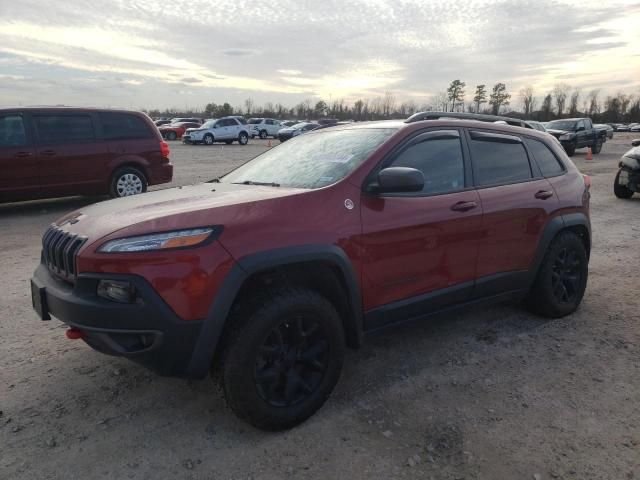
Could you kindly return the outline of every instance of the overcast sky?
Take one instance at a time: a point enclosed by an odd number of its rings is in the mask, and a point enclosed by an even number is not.
[[[539,96],[561,81],[586,91],[595,88],[612,93],[621,91],[640,95],[640,1],[584,0],[487,1],[369,0],[228,0],[90,0],[0,0],[0,105],[58,104],[136,108],[204,107],[207,102],[228,102],[239,107],[248,96],[258,104],[270,101],[292,106],[303,100],[374,97],[390,90],[399,101],[410,99],[422,104],[458,77],[467,83],[467,100],[476,84],[505,82],[514,99],[521,86],[532,85]]]

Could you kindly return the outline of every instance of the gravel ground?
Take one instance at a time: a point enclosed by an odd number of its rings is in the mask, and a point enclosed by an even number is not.
[[[98,354],[81,342],[67,341],[60,321],[40,322],[31,310],[28,280],[38,261],[40,235],[57,216],[97,199],[75,198],[0,206],[0,261],[3,285],[0,294],[0,479],[189,478],[197,479],[364,478],[506,479],[640,479],[640,314],[636,276],[640,262],[640,195],[626,201],[614,198],[612,184],[619,156],[628,148],[633,134],[620,134],[605,144],[602,153],[589,163],[581,149],[573,159],[580,169],[592,176],[592,219],[594,235],[588,288],[581,308],[571,316],[553,322],[539,318],[515,306],[501,306],[425,323],[407,325],[368,340],[362,349],[348,353],[342,378],[328,403],[305,424],[286,433],[262,433],[236,419],[227,408],[218,389],[208,380],[198,382],[160,378],[125,360]],[[246,146],[172,146],[176,185],[211,179],[264,150],[266,142],[257,140]]]

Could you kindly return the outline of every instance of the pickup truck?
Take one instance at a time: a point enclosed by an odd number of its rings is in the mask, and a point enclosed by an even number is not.
[[[546,126],[547,132],[555,137],[560,141],[568,156],[573,156],[577,148],[591,147],[593,154],[597,154],[601,152],[602,145],[606,140],[606,131],[595,128],[590,118],[571,118],[551,121]]]

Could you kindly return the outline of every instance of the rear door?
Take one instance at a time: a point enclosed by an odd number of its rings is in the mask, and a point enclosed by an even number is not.
[[[521,136],[500,134],[494,132],[472,129],[467,132],[475,180],[483,210],[482,233],[479,248],[475,296],[485,296],[523,288],[527,283],[527,271],[532,261],[542,233],[552,211],[557,208],[558,200],[550,183],[542,176],[538,167],[529,157]]]
[[[25,199],[36,195],[40,188],[38,162],[30,131],[26,120],[20,112],[0,114],[0,201]]]
[[[366,193],[362,195],[363,254],[363,299],[366,310],[402,303],[400,317],[405,318],[436,310],[452,303],[465,301],[472,293],[482,221],[482,210],[478,193],[472,188],[470,163],[464,152],[459,129],[425,131],[412,139],[395,154],[383,162],[380,169],[392,166],[416,168],[424,172],[425,188],[420,192],[372,195]],[[373,314],[366,328],[376,328],[394,320],[391,316]]]
[[[93,114],[80,112],[76,113],[55,112],[49,113],[33,114],[32,118],[37,136],[37,155],[39,163],[42,189],[49,196],[74,194],[103,193],[102,191],[96,193],[96,188],[101,186],[105,174],[104,169],[109,159],[109,153],[106,143],[97,137],[96,126],[97,120]]]
[[[230,137],[227,138],[237,139],[239,136],[240,131],[242,127],[242,126],[238,120],[231,118],[226,120],[228,126]]]

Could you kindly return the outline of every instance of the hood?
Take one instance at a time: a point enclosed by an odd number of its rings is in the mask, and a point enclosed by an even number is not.
[[[554,136],[558,137],[565,134],[571,134],[576,132],[563,130],[553,129],[548,129],[548,127],[546,131]]]
[[[185,132],[188,133],[196,132],[199,131],[204,130],[206,129],[198,128],[187,128]]]
[[[220,224],[222,216],[216,213],[226,209],[226,216],[232,213],[236,206],[306,192],[307,190],[249,185],[239,185],[220,183],[205,183],[156,191],[133,196],[101,202],[84,207],[59,219],[55,223],[71,233],[87,236],[89,240],[86,245],[122,230],[119,235],[136,235],[150,232],[192,228]]]

